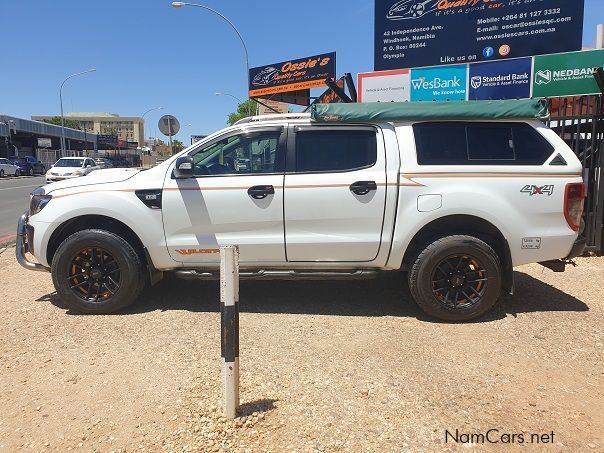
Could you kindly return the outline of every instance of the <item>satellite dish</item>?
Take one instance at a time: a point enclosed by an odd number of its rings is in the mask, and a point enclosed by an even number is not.
[[[169,115],[165,115],[160,118],[158,123],[158,127],[161,132],[166,136],[171,137],[175,135],[179,132],[180,128],[180,124],[176,117]]]

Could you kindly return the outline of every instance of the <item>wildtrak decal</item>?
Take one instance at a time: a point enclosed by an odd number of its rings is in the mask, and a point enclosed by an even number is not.
[[[197,254],[216,254],[220,253],[220,249],[177,249],[176,252],[177,253],[181,255],[185,255],[185,256]]]

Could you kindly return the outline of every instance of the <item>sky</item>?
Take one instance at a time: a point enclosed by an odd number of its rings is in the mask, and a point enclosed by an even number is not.
[[[236,100],[227,96],[215,96],[214,92],[225,92],[245,100],[247,93],[247,79],[243,48],[234,31],[216,15],[199,8],[171,8],[171,0],[2,0],[0,7],[0,53],[3,57],[0,72],[0,113],[25,118],[35,115],[59,114],[59,85],[67,75],[92,68],[97,72],[69,80],[63,90],[64,112],[110,112],[125,116],[140,116],[148,109],[161,106],[164,110],[150,112],[146,117],[147,136],[158,136],[157,123],[160,116],[168,113],[177,117],[183,126],[177,138],[188,144],[190,134],[208,134],[225,126],[227,115],[236,109]],[[336,51],[338,77],[345,72],[354,74],[373,70],[373,0],[347,0],[336,2],[309,0],[298,2],[283,0],[199,0],[204,4],[220,11],[236,25],[246,42],[252,67],[329,52]],[[593,48],[595,44],[596,24],[604,22],[604,0],[585,0],[584,47]]]

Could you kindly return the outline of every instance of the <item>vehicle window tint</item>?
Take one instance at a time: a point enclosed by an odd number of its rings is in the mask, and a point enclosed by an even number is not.
[[[542,165],[554,153],[554,147],[536,130],[528,124],[508,122],[503,123],[457,122],[440,122],[416,123],[413,127],[415,136],[418,162],[421,165]]]
[[[283,167],[278,149],[280,132],[260,132],[228,137],[200,150],[193,156],[195,176],[219,175],[259,174],[280,172]]]
[[[470,126],[466,127],[468,155],[468,160],[515,160],[514,149],[514,141],[511,127],[486,126]]]
[[[352,170],[371,166],[375,164],[377,159],[377,146],[376,135],[375,131],[325,130],[316,130],[312,131],[301,131],[296,133],[296,172],[303,172],[341,171]]]

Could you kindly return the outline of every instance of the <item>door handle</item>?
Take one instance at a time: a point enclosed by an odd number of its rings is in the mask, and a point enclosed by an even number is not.
[[[350,191],[357,195],[365,195],[372,191],[377,190],[377,185],[375,181],[358,181],[350,185]]]
[[[248,195],[255,199],[263,199],[270,195],[275,193],[274,187],[271,185],[261,185],[257,186],[253,186],[248,189]]]

